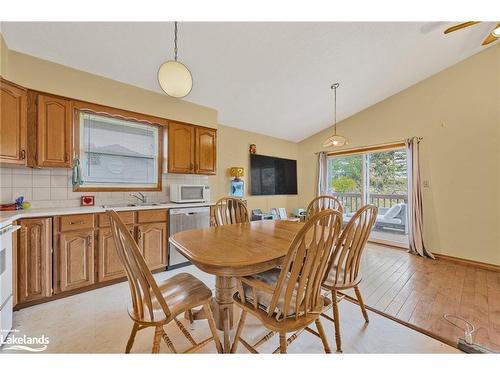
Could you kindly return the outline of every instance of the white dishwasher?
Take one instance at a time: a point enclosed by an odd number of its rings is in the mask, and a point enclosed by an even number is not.
[[[0,346],[2,346],[12,328],[13,314],[13,305],[12,266],[12,235],[21,227],[12,225],[8,225],[0,228]]]
[[[210,223],[210,207],[192,207],[188,208],[169,209],[169,222],[170,236],[172,236],[176,233],[192,229],[209,227]],[[173,269],[189,265],[190,264],[189,260],[180,253],[174,245],[169,244],[169,255],[168,270]]]

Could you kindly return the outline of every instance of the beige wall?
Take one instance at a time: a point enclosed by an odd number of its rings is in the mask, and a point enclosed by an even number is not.
[[[3,76],[8,80],[29,88],[87,101],[157,116],[216,128],[217,124],[217,110],[192,103],[185,100],[174,99],[162,94],[143,89],[51,62],[13,51],[8,50],[8,69]]]
[[[242,166],[245,170],[245,175],[243,179],[245,183],[245,199],[247,199],[249,209],[260,208],[265,211],[269,211],[270,208],[277,207],[286,207],[290,213],[297,205],[297,195],[269,196],[251,196],[249,193],[249,173],[250,169],[249,160],[249,145],[253,143],[257,145],[257,154],[282,157],[293,159],[297,159],[298,155],[298,145],[295,143],[255,133],[245,131],[230,127],[219,125],[218,132],[218,154],[217,167],[218,175],[214,177],[210,177],[209,181],[214,197],[219,198],[223,196],[227,196],[229,192],[231,179],[228,169],[233,166]]]
[[[500,149],[499,145],[500,119],[500,44],[467,59],[357,114],[341,122],[337,131],[348,138],[350,147],[387,143],[413,136],[422,136],[422,178],[430,181],[430,187],[424,190],[424,212],[426,243],[433,252],[500,265]],[[314,152],[322,150],[321,142],[332,132],[330,128],[299,143],[299,204],[305,206],[314,195],[316,171],[311,165],[317,165]]]
[[[2,76],[7,73],[8,54],[8,50],[2,35],[0,33],[0,75],[2,75]]]
[[[213,200],[228,195],[230,178],[227,169],[232,166],[243,166],[247,174],[245,178],[247,193],[249,186],[248,182],[249,163],[248,148],[251,143],[257,144],[259,153],[297,159],[298,144],[225,126],[217,126],[217,110],[181,100],[173,99],[164,95],[71,68],[10,50],[5,49],[6,53],[2,53],[2,77],[29,88],[120,108],[196,124],[218,128],[218,146],[217,175],[210,177],[209,182],[212,188]],[[252,197],[246,194],[250,210],[257,207],[267,211],[272,207],[286,207],[290,212],[296,205],[297,196],[276,196]],[[3,69],[4,57],[8,58],[8,71]]]
[[[384,143],[415,135],[425,137],[422,146],[422,160],[423,178],[430,180],[430,188],[424,189],[425,231],[428,247],[434,252],[500,265],[500,149],[499,144],[500,120],[500,44],[482,52],[363,111],[340,123],[339,132],[349,137],[351,147]],[[209,178],[215,199],[228,194],[230,179],[227,171],[230,166],[243,166],[246,171],[245,179],[249,208],[286,207],[289,211],[298,206],[305,207],[314,194],[316,182],[316,161],[314,153],[322,149],[321,143],[331,130],[319,133],[298,144],[217,124],[217,110],[181,100],[172,99],[167,96],[8,50],[0,37],[0,73],[7,79],[31,88],[144,113],[218,128],[218,174]],[[258,153],[269,155],[298,159],[299,177],[299,196],[276,196],[254,197],[248,195],[249,167],[248,147],[251,142],[257,144]]]

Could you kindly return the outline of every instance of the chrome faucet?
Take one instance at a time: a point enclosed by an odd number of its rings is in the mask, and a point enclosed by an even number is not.
[[[147,198],[143,193],[139,192],[136,194],[131,194],[129,195],[137,199],[143,203],[146,203],[147,199]]]

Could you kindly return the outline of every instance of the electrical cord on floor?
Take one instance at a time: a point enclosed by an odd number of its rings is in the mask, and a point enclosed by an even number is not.
[[[444,314],[443,317],[447,322],[460,329],[464,330],[464,339],[467,344],[473,344],[473,339],[472,335],[476,330],[473,324],[461,317],[451,314]],[[452,320],[456,320],[464,322],[466,327],[461,326]]]
[[[484,346],[473,342],[473,334],[476,330],[473,324],[461,317],[451,314],[444,314],[443,317],[447,322],[456,327],[460,329],[464,330],[464,338],[459,338],[457,348],[467,353],[496,353],[488,348]],[[456,323],[456,321],[461,321],[465,323],[465,328],[462,326]]]

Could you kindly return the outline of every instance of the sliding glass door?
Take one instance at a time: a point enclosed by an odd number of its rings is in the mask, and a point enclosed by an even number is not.
[[[370,239],[376,241],[402,246],[408,246],[407,204],[408,200],[406,151],[402,148],[393,149],[329,157],[328,169],[329,173],[328,180],[329,193],[340,199],[344,208],[344,221],[349,220],[350,216],[365,204],[370,203],[376,205],[379,211]]]

